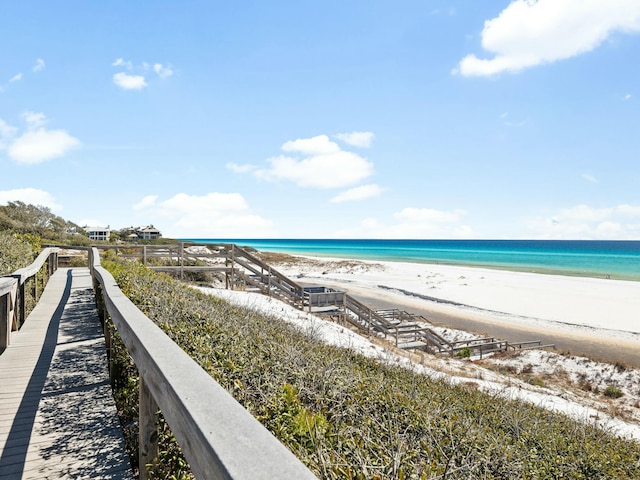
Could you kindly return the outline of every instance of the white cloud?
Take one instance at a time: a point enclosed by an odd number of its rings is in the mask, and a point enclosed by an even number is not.
[[[35,63],[32,69],[33,72],[37,72],[42,71],[45,67],[45,63],[43,59],[39,58],[38,58]]]
[[[72,149],[80,145],[80,141],[63,130],[48,130],[43,127],[46,122],[45,114],[27,111],[21,115],[27,124],[27,130],[16,138],[19,130],[0,119],[0,150],[6,150],[9,157],[18,164],[37,164],[55,158],[63,156]]]
[[[340,147],[335,143],[329,140],[328,135],[319,135],[314,137],[303,139],[298,139],[286,142],[282,145],[281,149],[286,152],[296,152],[309,155],[323,155],[337,153],[341,151]]]
[[[171,67],[169,66],[164,66],[159,63],[157,63],[153,65],[153,69],[156,74],[162,78],[165,78],[170,76],[174,73]]]
[[[4,121],[5,120],[0,119],[0,150],[4,149],[7,145],[7,141],[11,140],[17,134],[18,130],[17,128],[10,125]]]
[[[43,126],[46,124],[46,118],[44,114],[40,112],[36,112],[26,111],[21,115],[23,119],[28,123],[29,128],[35,128]]]
[[[371,145],[375,135],[371,132],[352,132],[350,133],[344,133],[335,135],[335,137],[350,145],[362,148],[369,148]]]
[[[354,153],[343,150],[326,135],[320,135],[315,137],[290,141],[284,143],[281,148],[286,152],[302,154],[302,158],[298,157],[282,155],[268,159],[271,168],[253,170],[253,174],[257,177],[268,181],[277,181],[281,180],[290,181],[301,187],[324,188],[339,188],[352,185],[357,183],[373,174],[373,164],[366,159]]]
[[[332,198],[329,202],[335,203],[339,203],[353,201],[358,201],[373,197],[379,196],[383,191],[384,189],[374,183],[370,185],[365,185],[353,188],[339,194]]]
[[[23,74],[21,73],[19,73],[15,75],[9,80],[9,83],[13,83],[21,80],[23,76]]]
[[[632,97],[632,95],[631,94],[627,94],[624,96],[624,100],[626,101],[631,99]]]
[[[259,168],[255,165],[247,164],[242,165],[231,162],[226,164],[226,168],[236,173],[244,174],[245,173],[249,173]]]
[[[598,183],[598,179],[592,175],[588,173],[583,173],[581,176],[582,178],[588,182],[593,183]]]
[[[561,210],[549,218],[536,218],[529,222],[528,226],[530,230],[537,238],[560,239],[598,239],[607,240],[640,239],[640,205],[632,205],[623,204],[612,207],[602,208],[596,208],[585,205],[579,205]]]
[[[471,54],[463,58],[453,73],[468,76],[489,76],[505,72],[517,72],[530,67],[573,57],[596,48],[615,32],[632,33],[640,32],[640,2],[633,0],[514,0],[495,18],[486,21],[482,33],[482,46],[488,52],[494,54],[493,58],[483,59]]]
[[[212,192],[201,196],[180,193],[166,200],[158,201],[156,196],[147,196],[136,204],[145,215],[145,220],[158,225],[168,225],[162,230],[167,232],[164,236],[185,237],[236,238],[246,236],[266,235],[270,230],[273,223],[254,213],[242,195],[238,193],[224,193]]]
[[[113,75],[113,82],[119,87],[126,90],[139,90],[148,86],[143,75],[130,75],[124,72],[120,72]]]
[[[256,171],[257,176],[270,180],[288,180],[302,187],[325,188],[338,188],[354,184],[373,174],[373,166],[365,159],[350,152],[341,151],[328,155],[319,155],[306,158],[301,160],[284,156],[275,157],[268,160],[271,165],[270,169],[265,171],[261,170]]]
[[[21,201],[25,203],[30,204],[48,207],[55,211],[60,211],[63,207],[58,204],[50,193],[39,189],[31,188],[24,188],[22,189],[16,189],[0,191],[0,205],[5,205],[11,201]]]
[[[158,197],[157,195],[149,195],[147,196],[146,196],[139,202],[133,206],[133,209],[137,211],[143,209],[148,208],[156,204]]]
[[[130,61],[126,61],[122,58],[117,58],[112,64],[112,66],[117,67],[124,67],[128,69],[132,69],[132,64]]]
[[[152,65],[146,62],[143,62],[135,67],[132,62],[122,58],[118,58],[110,64],[114,67],[123,68],[132,73],[120,72],[113,75],[113,82],[119,87],[126,90],[140,90],[148,86],[145,76],[151,69],[161,78],[166,78],[173,75],[174,71],[170,65],[164,65],[160,63],[155,63]]]
[[[63,130],[46,130],[41,128],[36,130],[29,130],[10,144],[8,148],[8,154],[10,158],[20,164],[37,164],[45,161],[64,156],[70,150],[80,145],[80,141]]]

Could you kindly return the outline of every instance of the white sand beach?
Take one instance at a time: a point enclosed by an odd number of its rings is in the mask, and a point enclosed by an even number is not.
[[[300,281],[338,286],[354,293],[358,292],[395,302],[409,310],[412,306],[446,312],[492,323],[501,323],[525,327],[529,330],[553,330],[575,336],[594,336],[638,343],[640,349],[640,282],[530,273],[446,265],[304,257],[304,261],[293,263],[286,262],[273,264],[279,271]]]

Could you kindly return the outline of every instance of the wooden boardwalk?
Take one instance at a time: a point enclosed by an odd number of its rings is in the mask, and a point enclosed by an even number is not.
[[[0,356],[0,479],[55,479],[59,478],[114,479],[132,479],[132,475],[110,388],[103,335],[97,315],[89,270],[85,268],[67,269],[58,269],[51,278],[40,300],[20,331],[13,334],[10,345]]]

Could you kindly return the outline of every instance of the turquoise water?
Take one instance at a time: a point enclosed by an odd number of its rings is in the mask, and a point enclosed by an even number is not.
[[[520,240],[337,240],[287,239],[182,239],[200,243],[233,243],[261,250],[303,255],[379,260],[451,264],[534,272],[633,280],[640,281],[640,241],[552,241]]]

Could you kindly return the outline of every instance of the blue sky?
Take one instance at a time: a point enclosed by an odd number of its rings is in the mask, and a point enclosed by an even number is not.
[[[83,225],[121,227],[153,224],[167,236],[187,238],[501,238],[640,239],[640,4],[637,0],[399,1],[350,0],[243,2],[197,1],[23,1],[0,3],[0,30],[4,47],[0,54],[0,204],[15,200],[48,206],[58,215]]]

